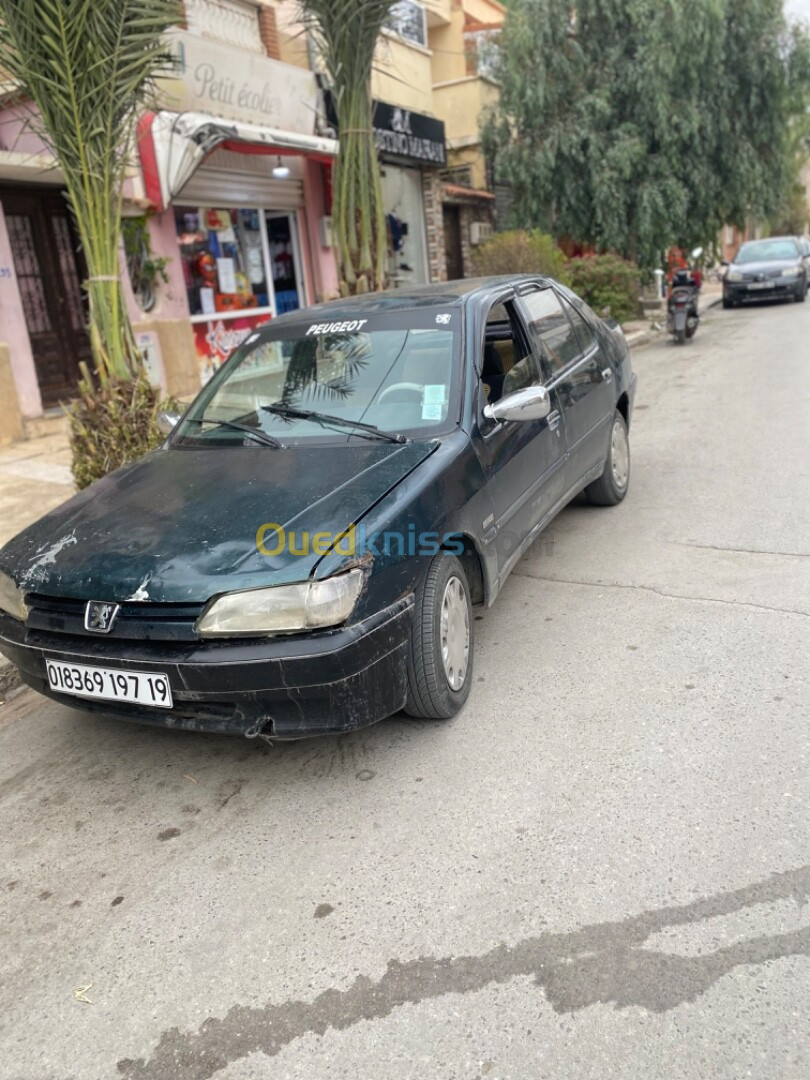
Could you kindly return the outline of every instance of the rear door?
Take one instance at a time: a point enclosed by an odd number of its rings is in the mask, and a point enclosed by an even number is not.
[[[569,489],[590,471],[605,460],[609,427],[614,409],[613,369],[607,357],[603,355],[596,332],[573,305],[549,285],[523,294],[520,299],[526,310],[529,329],[542,356],[547,375],[546,385],[558,395],[565,421],[565,431],[569,462],[566,471]]]

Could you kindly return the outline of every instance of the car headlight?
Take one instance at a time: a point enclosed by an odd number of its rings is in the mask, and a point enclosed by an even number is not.
[[[23,591],[19,589],[11,577],[0,572],[0,608],[15,618],[24,621],[28,613],[28,609],[24,601]]]
[[[739,282],[743,280],[743,275],[741,271],[737,270],[730,269],[727,271],[726,278],[727,280],[733,282]]]
[[[362,569],[355,569],[346,573],[320,581],[314,581],[256,589],[226,594],[212,601],[197,621],[196,630],[202,637],[235,636],[252,636],[303,631],[333,626],[345,621],[353,609],[361,590],[364,575]]]
[[[801,271],[801,267],[792,267],[781,270],[781,277],[796,278],[800,275]]]

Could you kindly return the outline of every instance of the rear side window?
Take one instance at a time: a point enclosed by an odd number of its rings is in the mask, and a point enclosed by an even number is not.
[[[582,351],[578,338],[569,319],[556,294],[550,287],[524,294],[521,298],[526,307],[528,314],[530,331],[555,371],[560,370],[577,358]]]
[[[563,297],[562,302],[571,322],[573,326],[580,345],[580,351],[584,353],[588,352],[598,343],[593,329],[580,313],[567,299]]]

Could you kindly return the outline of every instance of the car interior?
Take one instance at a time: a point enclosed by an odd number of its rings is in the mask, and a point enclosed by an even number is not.
[[[494,403],[503,397],[538,381],[537,376],[536,362],[523,343],[522,334],[518,331],[508,304],[496,304],[490,311],[486,322],[482,362],[481,381],[487,403]]]

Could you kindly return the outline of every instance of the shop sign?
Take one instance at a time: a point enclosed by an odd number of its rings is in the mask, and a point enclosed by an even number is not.
[[[171,111],[203,112],[218,117],[309,135],[314,134],[318,100],[317,84],[313,72],[262,56],[203,39],[185,31],[175,30],[166,35],[177,66],[174,77],[158,79],[160,105]]]
[[[200,365],[201,384],[206,384],[219,367],[248,336],[253,330],[267,322],[271,317],[268,312],[225,319],[213,319],[192,324],[194,333],[197,358]]]
[[[377,151],[387,159],[392,159],[413,165],[442,167],[446,166],[445,127],[443,121],[414,111],[375,100],[373,104],[373,126]],[[329,90],[323,95],[327,120],[334,129],[338,130],[337,113],[333,96]]]
[[[443,121],[383,102],[375,102],[373,120],[376,146],[379,153],[415,164],[442,167],[446,164],[445,143],[445,130]]]

